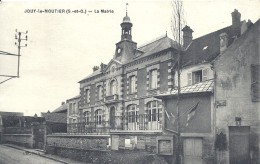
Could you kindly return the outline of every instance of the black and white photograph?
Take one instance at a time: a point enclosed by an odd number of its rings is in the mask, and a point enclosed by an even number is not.
[[[260,9],[260,0],[254,0],[130,0],[74,0],[0,0],[0,164],[260,164]]]

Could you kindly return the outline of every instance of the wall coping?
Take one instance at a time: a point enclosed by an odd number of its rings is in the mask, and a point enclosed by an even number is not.
[[[60,133],[58,134],[50,134],[46,136],[49,137],[110,137],[110,135],[108,134],[83,134],[81,133],[82,134],[75,133],[77,134],[71,133],[73,134],[67,133]]]
[[[110,134],[155,134],[162,133],[162,130],[110,130]]]
[[[32,136],[32,134],[2,134],[5,136],[11,136],[9,135],[16,136]]]

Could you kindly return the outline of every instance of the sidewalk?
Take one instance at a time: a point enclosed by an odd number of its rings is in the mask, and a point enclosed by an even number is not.
[[[58,156],[49,154],[44,154],[46,153],[42,150],[34,149],[30,149],[15,145],[11,144],[3,144],[1,145],[17,149],[23,151],[25,152],[23,153],[29,153],[44,157],[55,161],[60,162],[64,164],[85,164],[87,163],[76,161],[71,159]]]

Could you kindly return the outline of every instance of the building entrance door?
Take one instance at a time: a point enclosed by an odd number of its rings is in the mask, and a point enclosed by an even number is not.
[[[111,129],[115,129],[115,119],[116,121],[115,114],[115,108],[113,105],[110,109],[110,125]]]
[[[184,160],[184,164],[202,164],[202,139],[200,138],[187,138],[183,140],[183,144]]]
[[[249,126],[248,126],[230,126],[229,129],[229,148],[230,164],[250,164],[249,144],[250,128]]]

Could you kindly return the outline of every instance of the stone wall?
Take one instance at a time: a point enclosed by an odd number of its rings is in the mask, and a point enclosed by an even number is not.
[[[71,148],[87,150],[106,150],[108,149],[109,141],[109,136],[107,135],[78,135],[72,134],[74,135],[64,134],[55,134],[51,135],[47,135],[47,147],[54,147],[67,148]]]
[[[34,143],[33,139],[33,135],[31,134],[3,134],[2,137],[2,142],[5,143],[9,143],[17,145],[26,147],[31,148],[33,148],[33,143]]]
[[[122,163],[126,164],[135,163],[139,164],[144,163],[154,163],[152,162],[163,164],[171,163],[172,156],[162,155],[156,155],[156,135],[151,135],[147,136],[143,135],[139,135],[139,140],[137,141],[139,144],[134,150],[130,147],[126,148],[125,145],[125,141],[122,139],[129,138],[135,138],[135,136],[129,135],[120,135],[119,144],[121,146],[119,151],[111,151],[109,146],[110,142],[110,135],[78,135],[72,134],[74,135],[64,134],[54,134],[50,135],[47,135],[47,140],[46,153],[53,154],[89,163],[116,163],[120,164]],[[142,143],[140,147],[140,143],[144,141],[146,143]],[[144,140],[140,140],[141,137]],[[150,152],[144,150],[146,149]]]

